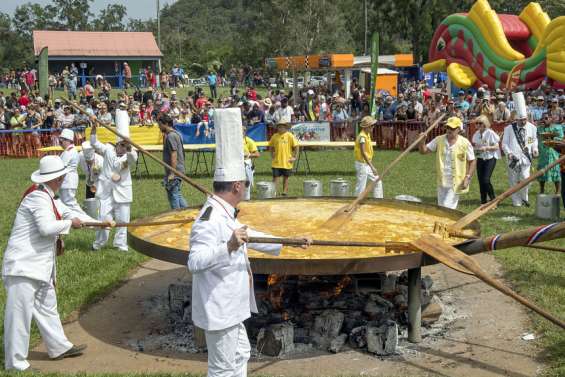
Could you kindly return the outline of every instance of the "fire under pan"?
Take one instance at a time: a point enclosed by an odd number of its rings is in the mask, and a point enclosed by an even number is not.
[[[433,205],[381,199],[367,200],[358,210],[349,223],[337,232],[322,229],[322,225],[337,209],[351,202],[353,198],[320,197],[316,198],[283,198],[243,202],[240,206],[239,220],[254,229],[282,237],[298,237],[309,234],[313,239],[327,240],[384,242],[388,241],[405,242],[418,239],[422,235],[432,233],[435,223],[452,224],[465,214],[461,212]],[[372,273],[408,269],[408,341],[421,342],[421,266],[438,263],[418,251],[386,251],[382,248],[316,247],[305,249],[284,247],[280,256],[274,257],[250,250],[249,257],[254,274],[305,275],[346,275]],[[135,249],[151,257],[186,266],[188,255],[191,223],[174,226],[134,227],[129,233],[129,243]],[[160,221],[196,217],[201,207],[194,207],[180,211],[173,211],[143,219],[142,221]],[[467,227],[467,231],[480,236],[480,227],[477,221]],[[452,244],[460,243],[461,239],[454,238],[446,241]]]

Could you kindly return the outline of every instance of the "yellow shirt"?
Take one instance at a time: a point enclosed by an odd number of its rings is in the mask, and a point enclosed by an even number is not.
[[[273,152],[272,167],[275,168],[288,169],[292,169],[293,163],[288,160],[293,156],[292,151],[299,145],[297,139],[292,133],[288,131],[282,134],[277,133],[271,137],[269,142],[269,146]]]
[[[247,136],[245,136],[243,142],[243,146],[244,158],[249,158],[248,156],[252,153],[257,152],[258,149],[254,140]]]
[[[473,151],[470,142],[464,137],[459,135],[456,142],[450,150],[448,150],[448,143],[446,135],[437,137],[436,170],[437,168],[437,180],[438,186],[447,187],[446,176],[444,173],[448,168],[451,172],[452,180],[452,187],[457,194],[463,194],[469,192],[469,187],[462,189],[460,187],[467,173],[467,161],[474,159]],[[449,163],[446,162],[446,154],[449,153]]]
[[[373,161],[372,160],[374,154],[372,142],[370,134],[369,134],[362,130],[358,135],[355,142],[354,150],[355,160],[362,163],[366,163],[361,152],[361,141],[363,138],[363,149],[369,161]]]

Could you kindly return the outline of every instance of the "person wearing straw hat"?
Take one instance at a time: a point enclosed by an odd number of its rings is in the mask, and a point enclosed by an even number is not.
[[[118,137],[115,147],[111,144],[104,144],[97,140],[97,123],[93,122],[90,139],[90,143],[96,152],[103,156],[103,163],[96,191],[96,197],[100,200],[99,221],[114,221],[126,224],[130,219],[130,207],[133,200],[133,194],[130,167],[135,165],[137,161],[137,153],[127,141]],[[127,237],[127,227],[117,227],[112,245],[120,251],[128,252]],[[95,251],[99,250],[108,242],[110,230],[106,229],[101,229],[96,231],[96,238],[91,248]],[[118,132],[129,138],[129,127],[120,129],[118,123]]]
[[[373,128],[377,122],[375,118],[371,116],[364,116],[359,125],[361,129],[356,139],[354,149],[355,162],[356,178],[355,195],[358,195],[365,190],[368,178],[372,181],[378,179],[378,172],[372,162],[373,156],[374,154],[371,135]],[[383,198],[383,188],[382,181],[379,181],[376,185],[373,194],[375,198]]]
[[[528,117],[526,104],[524,96],[522,92],[512,94],[515,107],[516,119],[513,123],[505,127],[502,142],[502,149],[506,155],[508,176],[510,186],[513,187],[521,181],[527,179],[530,175],[532,160],[538,156],[538,147],[537,130],[535,126],[528,121]],[[512,202],[514,207],[529,206],[528,195],[529,185],[512,195]]]
[[[3,256],[2,277],[7,294],[5,308],[4,333],[5,369],[10,370],[26,370],[31,366],[27,360],[32,319],[35,319],[46,346],[49,357],[56,360],[82,354],[86,345],[75,346],[65,336],[57,308],[57,300],[55,288],[56,274],[56,256],[62,252],[62,235],[68,234],[71,228],[76,229],[81,228],[84,221],[95,221],[81,211],[77,214],[54,197],[63,185],[66,174],[72,171],[59,156],[49,156],[42,157],[39,163],[39,169],[33,172],[30,179],[34,184],[28,188],[24,194],[16,213],[13,227]]]
[[[456,210],[460,194],[468,193],[471,180],[476,168],[476,161],[473,148],[469,140],[459,134],[462,128],[463,124],[462,120],[457,117],[449,117],[445,125],[447,130],[446,134],[438,136],[426,145],[424,138],[420,143],[419,148],[420,153],[424,154],[436,152],[436,168],[438,205]]]
[[[63,129],[59,137],[60,143],[63,148],[63,151],[60,157],[69,169],[69,171],[65,176],[64,181],[59,192],[61,200],[64,204],[72,210],[80,212],[81,210],[76,198],[76,192],[78,187],[79,179],[77,169],[79,162],[79,157],[78,152],[74,145],[74,132],[70,129]]]
[[[249,236],[269,236],[252,230],[237,220],[238,211],[237,207],[244,199],[247,182],[244,164],[241,112],[239,108],[217,109],[214,115],[214,123],[216,127],[216,161],[213,185],[214,194],[207,199],[191,230],[188,268],[192,274],[192,318],[194,325],[204,330],[208,354],[208,376],[247,376],[247,362],[250,356],[250,345],[243,322],[257,311],[253,286],[253,277],[247,252],[248,248],[277,256],[283,246],[279,244],[246,244]]]

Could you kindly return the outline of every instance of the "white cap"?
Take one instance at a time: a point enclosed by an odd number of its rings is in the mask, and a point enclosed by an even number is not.
[[[172,95],[176,95],[176,91],[174,90],[173,90],[169,93]]]
[[[66,129],[63,129],[59,137],[67,140],[74,141],[74,132],[70,129],[64,128]]]
[[[526,103],[523,92],[515,92],[517,93],[512,93],[513,103],[514,101],[514,107],[516,111],[516,118],[519,119],[526,119],[527,117],[527,110]]]
[[[120,134],[128,138],[130,137],[130,129],[129,131],[130,119],[128,113],[126,110],[116,109],[115,114],[116,131]],[[121,137],[117,137],[117,142],[118,142],[122,141]]]
[[[228,182],[243,181],[247,179],[244,166],[243,145],[242,120],[241,110],[238,108],[227,108],[225,109],[217,109],[214,113],[214,121],[216,137],[216,161],[214,177],[214,181],[219,182]]]
[[[94,159],[95,153],[93,148],[89,141],[84,141],[81,145],[83,154],[85,159],[85,160],[90,161]]]
[[[49,155],[41,158],[40,163],[39,170],[34,171],[31,176],[31,180],[35,183],[45,183],[64,175],[68,173],[69,169],[65,164],[62,159],[58,156],[53,155]]]

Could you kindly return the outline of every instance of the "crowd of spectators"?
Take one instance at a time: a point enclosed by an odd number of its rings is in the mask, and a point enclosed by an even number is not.
[[[175,88],[184,85],[185,71],[178,65],[173,66],[170,74],[159,75],[162,85],[158,87],[150,67],[144,68],[144,76],[150,85],[130,87],[118,92],[117,99],[110,98],[111,84],[101,76],[92,82],[87,80],[86,85],[78,87],[76,82],[78,70],[74,64],[60,74],[69,99],[74,101],[90,114],[98,115],[102,113],[108,122],[113,122],[113,115],[120,101],[125,103],[130,113],[131,124],[154,125],[159,114],[166,113],[177,123],[196,125],[195,135],[211,136],[213,129],[210,124],[215,108],[241,106],[243,119],[246,125],[261,123],[271,126],[281,122],[329,121],[335,129],[349,129],[364,116],[370,113],[370,94],[353,78],[347,99],[342,83],[333,83],[331,88],[327,85],[305,85],[297,90],[298,98],[293,98],[293,89],[268,88],[265,96],[256,91],[265,82],[262,73],[247,66],[237,69],[233,66],[228,70],[221,66],[207,74],[208,91],[198,86],[180,99]],[[431,87],[424,81],[400,81],[396,97],[379,91],[376,96],[377,119],[381,121],[416,121],[431,122],[441,115],[457,116],[467,123],[484,114],[492,124],[509,122],[512,118],[513,102],[510,94],[499,90],[491,92],[485,86],[476,90],[460,91],[449,97],[443,82]],[[70,109],[67,115],[60,99],[54,99],[52,92],[45,98],[39,97],[36,70],[25,68],[12,71],[2,81],[10,83],[6,91],[0,91],[0,129],[38,128],[58,128],[88,126],[87,117],[76,114]],[[526,93],[530,119],[534,122],[539,121],[547,111],[555,123],[562,124],[565,114],[565,96],[562,90],[555,90],[543,85],[540,89]],[[229,86],[229,93],[218,97],[218,86]],[[355,136],[344,132],[342,137],[350,139]],[[54,87],[61,85],[59,79],[53,79]],[[27,116],[33,110],[33,117]]]

